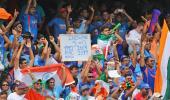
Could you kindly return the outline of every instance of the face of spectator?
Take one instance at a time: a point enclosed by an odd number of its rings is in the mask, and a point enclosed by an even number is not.
[[[34,13],[35,15],[36,9],[35,7],[34,7],[30,7],[29,12],[29,13],[33,15]]]
[[[117,16],[116,14],[116,21],[121,22],[122,21],[122,17],[119,13]]]
[[[130,70],[129,71],[129,67],[125,67],[122,71],[122,75],[124,75],[128,74]]]
[[[142,33],[144,26],[142,25],[138,25],[137,28],[140,33]]]
[[[109,15],[108,12],[103,12],[102,16],[105,21],[107,21],[109,19]]]
[[[15,27],[15,30],[19,32],[20,34],[22,31],[22,26],[23,25],[19,24]]]
[[[0,96],[0,100],[7,100],[7,94],[1,94]]]
[[[27,61],[25,60],[23,60],[20,65],[21,70],[22,69],[27,67]]]
[[[26,93],[28,89],[29,88],[18,88],[17,86],[16,90],[17,94],[22,95]]]
[[[126,81],[131,81],[132,79],[132,77],[131,76],[127,76],[126,79]]]
[[[75,28],[79,28],[80,26],[80,22],[81,24],[80,20],[77,20],[73,23]]]
[[[149,89],[145,88],[144,88],[142,89],[141,90],[142,96],[147,96],[149,93]]]
[[[82,10],[81,14],[83,16],[81,17],[87,18],[88,16],[89,15],[87,10],[86,9]]]
[[[61,13],[61,17],[64,18],[66,17],[67,13],[66,11],[65,11]]]
[[[7,82],[3,82],[2,85],[2,90],[4,91],[8,91],[9,87],[9,84]]]
[[[145,49],[149,51],[151,48],[151,43],[149,42],[147,42],[145,46]]]
[[[86,89],[82,91],[82,96],[86,96],[89,95],[89,89]]]
[[[49,82],[49,88],[53,89],[55,85],[55,80],[53,79],[52,78]]]
[[[75,34],[74,28],[70,28],[72,27],[68,28],[68,29],[67,33],[70,34]]]
[[[152,68],[154,65],[154,59],[153,58],[149,58],[146,62],[146,63],[148,66],[148,67]]]
[[[129,58],[124,58],[122,61],[123,66],[124,65],[128,65],[129,63]]]
[[[38,41],[39,45],[40,44],[44,43],[45,38],[43,37],[41,37]]]
[[[72,76],[77,76],[78,74],[78,68],[74,67],[71,71],[71,73],[74,75]]]
[[[110,33],[110,29],[109,28],[105,28],[103,31],[103,32],[105,35],[109,35]]]
[[[35,83],[34,84],[34,89],[39,90],[41,89],[42,85],[40,81],[39,81]]]

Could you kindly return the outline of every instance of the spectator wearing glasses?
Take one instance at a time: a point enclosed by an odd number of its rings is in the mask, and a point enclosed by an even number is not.
[[[1,84],[0,89],[0,91],[4,91],[8,93],[9,95],[11,92],[10,87],[7,81],[3,81]]]

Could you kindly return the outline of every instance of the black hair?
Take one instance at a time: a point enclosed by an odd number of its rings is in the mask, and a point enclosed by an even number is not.
[[[101,26],[101,31],[105,31],[103,30],[107,28],[110,29],[108,26],[103,26],[102,28]]]
[[[147,61],[152,57],[145,57],[145,62],[149,62]]]
[[[20,64],[24,63],[22,62],[27,60],[25,58],[20,58],[19,63]]]
[[[50,80],[54,80],[55,82],[55,79],[53,77],[49,79],[46,81],[46,87],[49,88],[49,86]]]
[[[69,27],[68,25],[66,30],[67,32],[69,28],[74,28],[73,25],[69,25]]]
[[[37,40],[39,40],[44,37],[44,38],[46,37],[42,34],[40,34],[37,36]]]
[[[74,68],[79,68],[77,66],[73,65],[71,65],[69,69],[72,70]]]
[[[13,24],[12,29],[14,29],[17,25],[21,24],[21,25],[23,24],[19,21],[17,21]]]
[[[9,86],[9,83],[5,80],[3,80],[0,85],[1,90],[2,88],[2,86],[4,82],[7,82]]]

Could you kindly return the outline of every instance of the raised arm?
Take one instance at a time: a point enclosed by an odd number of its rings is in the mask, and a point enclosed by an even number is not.
[[[117,44],[116,40],[113,44],[113,53],[115,58],[118,59],[119,59],[117,49]]]
[[[88,7],[90,8],[91,12],[90,18],[86,21],[86,25],[88,25],[92,22],[94,15],[94,11],[95,11],[93,7],[92,6]]]
[[[15,48],[15,44],[16,46],[18,44],[18,40],[19,34],[14,28],[12,31],[12,32],[14,36],[14,40],[10,46],[11,48]]]
[[[7,36],[6,35],[6,30],[4,33],[3,31],[1,32],[0,33],[3,37],[6,43],[5,46],[5,48],[8,48],[9,44],[11,43]]]
[[[133,50],[133,56],[132,63],[133,67],[137,67],[136,66],[137,55],[136,46],[133,42],[132,46]]]
[[[103,74],[102,73],[101,68],[100,70],[101,64],[99,62],[95,62],[95,65],[97,66],[95,66],[99,75]]]
[[[6,27],[6,30],[8,33],[16,19],[19,14],[19,12],[15,9],[14,13],[14,17],[13,18],[8,24]]]
[[[66,25],[67,27],[70,26],[70,22],[69,17],[70,19],[70,14],[72,11],[71,5],[69,5],[68,4],[67,9],[66,21]]]
[[[81,74],[81,77],[84,83],[85,82],[88,80],[88,73],[90,68],[91,60],[87,60],[89,61],[84,65],[84,69],[83,67]]]
[[[15,46],[11,60],[9,66],[10,64],[10,67],[14,65],[14,61],[15,61],[18,50],[18,46],[20,45],[15,45],[14,48]]]
[[[130,23],[133,23],[134,21],[130,15],[123,9],[122,12],[128,19]]]
[[[61,81],[63,87],[65,85],[66,77],[66,70],[65,72],[66,68],[63,64],[63,66],[61,66],[62,70],[62,83]]]
[[[43,49],[41,57],[43,59],[45,59],[47,55],[48,49],[48,42],[45,38],[45,47]]]
[[[14,68],[17,69],[19,68],[19,61],[21,54],[23,48],[26,42],[26,40],[24,39],[21,44],[20,46],[17,54],[16,57],[14,64]]]
[[[32,1],[33,0],[28,0],[27,6],[25,12],[25,14],[28,14]]]
[[[59,46],[55,43],[54,38],[53,36],[48,37],[50,38],[50,42],[51,42],[55,49],[55,58],[58,58],[58,53],[60,53],[60,50]]]
[[[146,43],[145,41],[142,42],[141,51],[140,64],[141,67],[144,67],[145,65],[144,55],[144,51]]]
[[[33,0],[33,7],[36,7],[37,5],[37,1],[35,0]]]
[[[30,60],[29,67],[32,67],[34,63],[34,56],[31,46],[31,40],[27,40],[26,46],[29,48]]]

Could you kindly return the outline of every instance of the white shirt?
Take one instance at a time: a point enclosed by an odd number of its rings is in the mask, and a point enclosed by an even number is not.
[[[19,68],[15,69],[14,67],[14,76],[15,80],[22,81],[23,75],[21,72],[21,69]]]
[[[13,93],[11,93],[7,98],[7,100],[27,100],[24,98],[25,94],[23,95],[19,95],[15,92]]]
[[[126,40],[129,45],[129,52],[133,51],[132,44],[133,42],[136,46],[137,53],[140,49],[141,37],[141,33],[137,32],[136,29],[134,29],[130,31],[128,36],[126,36]]]
[[[127,39],[128,44],[132,44],[130,43],[132,42],[136,44],[140,44],[141,42],[140,43],[141,39],[141,33],[137,32],[136,29],[134,29],[130,31],[128,36],[126,36],[126,41]]]
[[[76,33],[79,34],[86,34],[86,33],[88,26],[86,24],[86,20],[83,20],[80,25],[80,27],[75,29]]]

